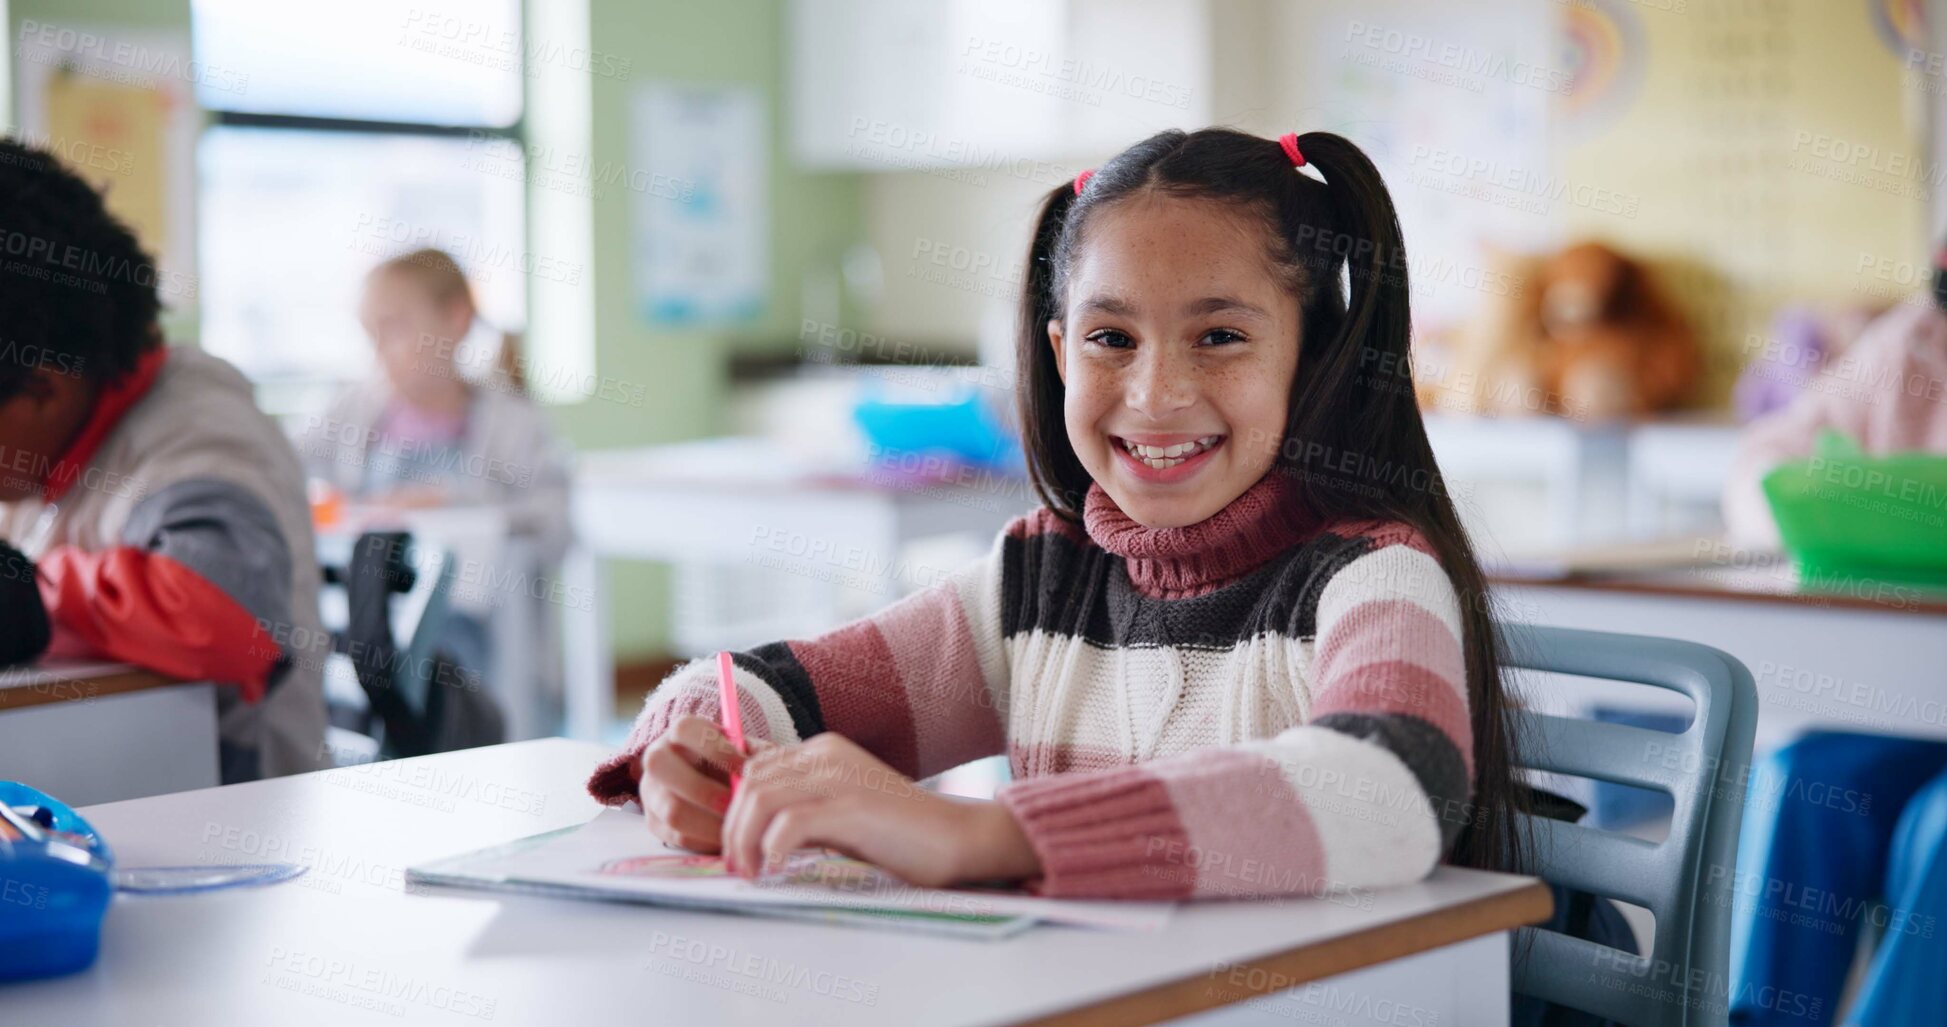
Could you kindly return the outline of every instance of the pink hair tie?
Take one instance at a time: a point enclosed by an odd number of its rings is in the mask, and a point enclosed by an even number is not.
[[[1298,146],[1298,136],[1294,133],[1286,133],[1280,137],[1278,141],[1294,168],[1305,167],[1306,161]]]
[[[1079,173],[1074,180],[1074,192],[1076,196],[1080,196],[1086,184],[1094,173],[1094,169],[1087,169]]]

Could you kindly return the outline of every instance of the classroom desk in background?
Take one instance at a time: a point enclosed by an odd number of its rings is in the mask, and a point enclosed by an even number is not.
[[[1382,1000],[1429,1023],[1507,1022],[1509,931],[1550,914],[1549,892],[1533,879],[1445,868],[1423,883],[1351,899],[1186,904],[1158,933],[1124,933],[1048,927],[992,942],[664,908],[436,888],[405,890],[404,870],[415,864],[582,822],[599,810],[582,788],[588,769],[608,751],[594,744],[555,739],[503,745],[93,807],[83,811],[127,866],[287,861],[309,863],[308,873],[284,884],[201,896],[119,897],[106,917],[98,965],[76,977],[9,986],[3,996],[9,1022],[79,1025],[133,1023],[490,1023],[849,1024],[1139,1023],[1196,1013],[1268,991],[1320,984],[1268,1006],[1232,1006],[1196,1023],[1227,1023],[1240,1014],[1311,1023]]]
[[[1566,572],[1551,580],[1490,574],[1498,614],[1503,620],[1679,638],[1716,646],[1743,661],[1753,675],[1760,702],[1756,750],[1760,752],[1810,728],[1947,738],[1947,594],[1945,590],[1845,578],[1804,584],[1784,559],[1743,559],[1735,566],[1687,566]]]
[[[956,535],[977,539],[982,553],[1011,518],[1038,504],[1025,480],[980,473],[960,483],[894,479],[862,465],[820,465],[796,457],[778,444],[757,438],[725,437],[661,446],[583,453],[574,476],[572,508],[576,541],[562,567],[567,736],[597,740],[615,717],[613,657],[603,559],[633,559],[677,564],[679,592],[685,568],[763,566],[774,559],[773,574],[826,579],[861,579],[882,590],[875,605],[886,606],[901,597],[901,589],[933,582],[860,570],[860,563],[882,568],[895,563],[906,545],[919,539]],[[783,620],[743,619],[729,638],[721,631],[686,632],[682,619],[693,614],[678,608],[672,632],[679,656],[698,657],[713,649],[808,636],[839,626],[843,619],[818,610],[789,610]],[[923,567],[929,577],[952,568]]]
[[[216,786],[219,781],[216,698],[213,684],[179,681],[123,663],[48,661],[0,670],[0,780],[20,780],[75,806]]]

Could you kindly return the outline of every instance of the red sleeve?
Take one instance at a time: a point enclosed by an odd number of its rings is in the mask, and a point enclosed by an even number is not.
[[[93,553],[66,545],[50,550],[38,565],[41,595],[56,633],[70,634],[97,652],[182,679],[237,684],[246,702],[259,701],[282,654],[274,640],[249,612],[225,592],[174,559],[144,549],[122,546]]]

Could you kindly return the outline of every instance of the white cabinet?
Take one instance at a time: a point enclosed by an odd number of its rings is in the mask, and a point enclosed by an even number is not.
[[[793,157],[807,167],[875,171],[963,167],[1034,177],[1034,163],[1096,156],[1164,128],[1196,129],[1210,122],[1211,69],[1209,0],[792,0],[788,25],[789,124]]]
[[[1627,424],[1582,423],[1551,417],[1497,418],[1428,414],[1424,420],[1437,461],[1465,525],[1490,557],[1520,557],[1629,540],[1644,541],[1723,531],[1718,499],[1735,454],[1740,428],[1727,422],[1669,420]]]
[[[1624,486],[1630,433],[1624,424],[1583,424],[1551,417],[1483,417],[1426,414],[1425,422],[1431,446],[1464,525],[1490,560],[1620,539],[1626,532]]]

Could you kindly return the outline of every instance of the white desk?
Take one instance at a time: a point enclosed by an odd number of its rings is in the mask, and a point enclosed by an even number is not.
[[[1547,890],[1526,878],[1445,869],[1420,885],[1378,894],[1366,910],[1320,900],[1199,904],[1181,908],[1164,931],[1142,935],[1039,927],[1006,942],[985,942],[729,915],[445,889],[405,892],[403,870],[416,863],[582,821],[598,810],[581,785],[603,748],[555,738],[93,807],[83,811],[105,835],[123,866],[299,860],[313,864],[309,874],[276,887],[183,897],[118,897],[106,920],[99,963],[79,976],[7,987],[4,997],[7,1022],[77,1025],[266,1023],[725,1024],[978,1024],[1031,1021],[1115,1023],[1152,1021],[1339,974],[1288,1008],[1344,1011],[1352,988],[1373,987],[1395,1002],[1432,1003],[1440,1024],[1507,1022],[1507,931],[1548,915]]]
[[[1425,419],[1429,439],[1446,482],[1470,531],[1488,536],[1499,547],[1568,546],[1621,535],[1625,529],[1623,492],[1630,436],[1629,426],[1619,423],[1582,423],[1554,417],[1487,417],[1430,414]]]
[[[0,669],[0,779],[23,781],[75,806],[214,786],[220,780],[215,686],[208,683],[185,683],[123,663],[50,660],[23,667]]]
[[[1581,422],[1555,417],[1483,417],[1431,414],[1425,418],[1429,438],[1450,489],[1470,530],[1490,554],[1534,555],[1534,551],[1719,528],[1718,498],[1736,450],[1740,426],[1713,415],[1684,415],[1629,422]]]
[[[1630,536],[1637,538],[1657,538],[1685,532],[1702,532],[1722,529],[1721,495],[1734,464],[1742,428],[1726,415],[1700,415],[1687,418],[1671,418],[1638,424],[1631,430],[1628,453],[1627,505]]]
[[[677,445],[584,453],[575,475],[573,503],[576,542],[563,567],[564,594],[574,600],[563,605],[568,736],[594,740],[613,717],[614,664],[608,627],[609,605],[600,562],[608,557],[690,564],[787,565],[779,573],[807,578],[857,576],[852,555],[877,567],[894,563],[907,542],[932,536],[967,533],[989,542],[1012,517],[1039,504],[1024,481],[984,477],[971,484],[902,483],[860,475],[861,468],[810,468],[783,449],[759,439],[731,437]],[[781,629],[743,642],[752,645],[793,636]],[[881,606],[900,598],[897,592],[885,596]]]

